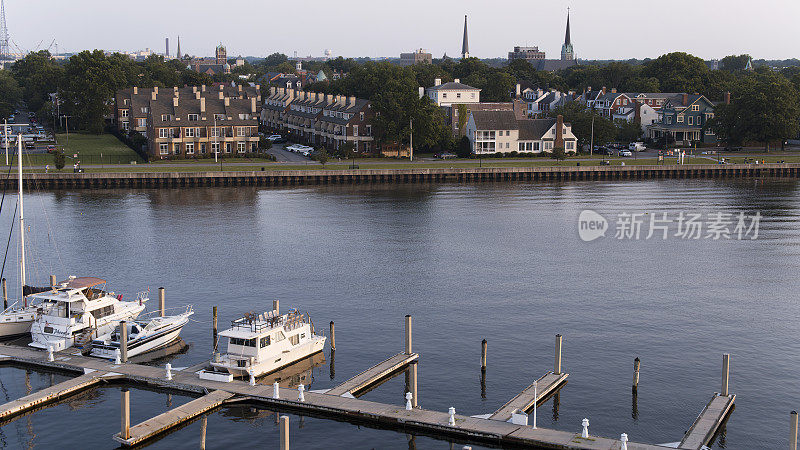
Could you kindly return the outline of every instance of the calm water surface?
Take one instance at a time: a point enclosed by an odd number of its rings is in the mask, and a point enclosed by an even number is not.
[[[557,399],[539,407],[539,426],[579,432],[581,419],[589,417],[591,433],[615,438],[625,431],[633,440],[654,443],[678,441],[720,384],[721,353],[732,353],[731,391],[737,395],[736,409],[713,448],[786,448],[789,410],[800,408],[797,286],[796,275],[800,270],[800,193],[795,182],[673,180],[611,183],[338,186],[289,189],[230,188],[169,190],[52,192],[32,193],[26,200],[34,280],[45,284],[49,273],[101,276],[109,280],[109,288],[129,296],[149,287],[156,307],[156,287],[166,287],[168,307],[194,303],[197,321],[183,329],[190,350],[171,359],[173,366],[190,366],[210,357],[210,307],[219,305],[222,325],[244,312],[270,310],[273,298],[309,313],[318,325],[336,321],[337,349],[334,362],[327,351],[317,367],[293,374],[316,390],[331,387],[403,348],[403,315],[414,315],[414,348],[421,354],[419,368],[420,404],[426,408],[475,415],[493,411],[553,366],[553,336],[564,334],[563,367],[571,376]],[[761,212],[763,218],[757,240],[616,240],[609,236],[587,244],[577,237],[577,217],[582,209],[592,209],[611,219],[622,212]],[[5,448],[114,447],[111,435],[119,430],[119,387],[104,387],[0,426],[0,444]],[[448,442],[314,418],[291,416],[292,441],[295,448],[450,448]],[[208,448],[239,445],[273,447],[279,438],[274,413],[243,407],[221,409],[208,417]],[[3,402],[64,380],[63,376],[3,367],[0,374]],[[136,423],[189,400],[184,396],[132,389],[132,422]],[[201,424],[199,420],[150,445],[154,448],[198,448]],[[403,405],[404,381],[400,375],[362,398]],[[642,359],[641,381],[635,411],[630,390],[633,358]],[[480,340],[489,341],[489,362],[484,397],[480,385]],[[6,236],[15,197],[7,197],[0,219]],[[12,243],[5,276],[15,281],[15,249]]]

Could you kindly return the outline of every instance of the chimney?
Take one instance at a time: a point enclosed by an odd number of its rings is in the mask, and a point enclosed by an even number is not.
[[[725,92],[723,98],[725,104],[728,105],[730,104],[731,97],[731,93],[729,92]]]
[[[326,97],[326,102],[328,105],[333,104],[333,94],[328,94]]]
[[[221,99],[225,98],[224,95],[223,91],[218,93],[219,99]]]
[[[158,88],[159,90],[158,86],[154,86],[153,91],[157,96],[158,93]]]
[[[173,87],[173,92],[176,97],[180,96],[179,95],[178,87],[176,86]]]
[[[193,93],[197,93],[197,87],[195,86],[192,87]]]
[[[240,83],[238,86],[238,90],[241,94],[242,90],[242,86]]]
[[[688,106],[688,93],[683,93],[683,106]]]
[[[219,91],[223,91],[224,90],[224,86],[225,85],[221,84],[219,86]]]
[[[252,97],[251,98],[251,113],[255,114],[256,112],[256,98]]]
[[[133,89],[133,93],[134,95],[138,95],[138,87],[134,86]]]
[[[563,116],[559,114],[557,117],[556,126],[556,135],[554,144],[554,148],[564,148],[563,129]]]
[[[174,97],[173,100],[173,105],[176,109],[179,105],[179,99],[178,97]]]
[[[276,89],[273,85],[273,87],[270,87],[270,95],[273,96],[276,94]]]
[[[441,78],[436,78],[434,81],[434,86],[438,86],[441,85]]]
[[[521,94],[521,86],[518,82],[516,85],[515,92],[515,98],[520,98]]]
[[[230,105],[230,98],[228,97],[224,97],[224,103],[225,107],[229,107]]]
[[[206,90],[206,86],[207,85],[203,84],[201,86],[201,92],[205,92]]]
[[[635,108],[634,115],[634,121],[637,123],[641,123],[641,103],[637,101],[634,101],[634,110]]]
[[[419,87],[418,90],[418,95],[420,99],[425,95],[425,88],[423,87]]]
[[[200,111],[201,113],[205,113],[206,111],[205,99],[206,98],[202,97],[200,99]]]
[[[606,89],[607,90],[605,86],[603,86],[601,90],[603,95],[607,94],[606,93]]]
[[[459,78],[455,78],[454,81],[456,83],[460,83],[460,79]]]
[[[200,99],[201,95],[202,94],[198,91],[195,92],[195,97],[196,99]]]
[[[157,97],[157,91],[153,90],[155,91],[151,92],[151,100],[155,101]]]
[[[354,96],[350,96],[349,100],[350,106],[355,106],[356,102],[356,97]]]
[[[611,91],[611,93],[617,93],[617,88],[612,88]]]

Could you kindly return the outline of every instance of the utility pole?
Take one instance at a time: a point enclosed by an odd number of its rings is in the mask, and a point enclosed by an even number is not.
[[[590,156],[594,155],[593,154],[593,144],[594,124],[595,119],[594,112],[594,111],[592,111],[591,133],[590,146]]]
[[[7,120],[4,119],[4,126],[3,130],[4,134],[5,156],[6,166],[10,165],[9,164],[8,143],[8,133]]]
[[[219,144],[218,139],[219,133],[219,129],[217,128],[216,115],[214,117],[214,126],[215,148],[214,155],[215,159],[215,163],[219,162],[218,161]]]
[[[409,157],[410,162],[413,162],[413,119],[410,119],[410,134],[409,139],[410,137],[409,150]]]

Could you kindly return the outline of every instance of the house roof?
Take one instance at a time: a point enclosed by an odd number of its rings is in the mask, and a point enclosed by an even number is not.
[[[472,111],[472,115],[477,130],[506,130],[517,129],[517,119],[513,111]]]
[[[480,91],[480,89],[472,87],[468,85],[461,83],[452,82],[448,82],[440,85],[432,87],[428,89],[435,90],[476,90]]]
[[[545,119],[534,119],[518,120],[519,132],[519,140],[540,140],[547,132],[556,123],[556,119],[550,118]]]

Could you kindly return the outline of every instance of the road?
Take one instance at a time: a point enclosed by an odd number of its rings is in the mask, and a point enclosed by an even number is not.
[[[302,155],[285,150],[285,147],[290,144],[275,144],[266,152],[276,157],[276,162],[293,162],[298,163],[311,162],[311,159]]]

